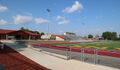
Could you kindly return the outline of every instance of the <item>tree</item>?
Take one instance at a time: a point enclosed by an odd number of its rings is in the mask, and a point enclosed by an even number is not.
[[[112,34],[111,37],[112,40],[117,40],[117,33],[115,32],[110,33]]]
[[[24,27],[22,27],[19,29],[24,31]]]
[[[104,39],[104,40],[108,39],[106,40],[111,40],[111,34],[112,36],[111,32],[107,31],[108,32],[103,32],[102,36]]]
[[[26,29],[23,27],[21,27],[20,30],[30,32],[38,34],[41,34],[37,31],[33,31],[28,29]]]
[[[93,35],[89,34],[88,37],[89,38],[93,38]]]
[[[117,40],[117,33],[116,32],[112,32],[106,31],[108,32],[103,32],[102,36],[104,39],[105,40]]]
[[[41,35],[45,35],[44,32],[41,32]]]
[[[35,33],[40,34],[38,31],[34,31]]]

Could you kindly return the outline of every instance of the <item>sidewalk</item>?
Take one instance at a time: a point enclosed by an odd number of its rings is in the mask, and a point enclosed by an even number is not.
[[[25,56],[38,63],[39,64],[44,66],[50,69],[55,70],[89,70],[87,69],[92,70],[120,70],[118,69],[117,69],[110,67],[103,66],[91,64],[75,60],[67,60],[69,61],[62,59],[52,56],[48,55],[44,53],[36,51],[32,49],[23,47],[24,46],[14,45],[8,44],[9,46]]]
[[[9,47],[5,45],[4,49],[0,49],[0,70],[45,70],[49,70],[49,69],[33,61],[28,58],[27,58],[14,50]],[[2,69],[1,68],[2,66]]]

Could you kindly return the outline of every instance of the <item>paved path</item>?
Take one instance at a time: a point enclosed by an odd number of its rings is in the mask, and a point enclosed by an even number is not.
[[[9,44],[9,46],[25,56],[31,59],[39,64],[40,64],[44,66],[53,70],[89,70],[87,69],[92,70],[120,70],[118,69],[117,69],[110,67],[103,66],[97,65],[86,63],[80,61],[74,60],[67,60],[69,61],[62,59],[43,53],[38,51],[36,51],[32,49],[17,45],[13,45]]]
[[[113,57],[105,56],[99,56],[98,54],[97,58],[98,56],[98,63],[96,64],[103,65],[113,67],[115,68],[119,68],[120,70],[120,58]],[[66,55],[66,50],[58,50],[49,48],[45,48],[37,46],[34,46],[35,49],[42,49],[42,50],[56,54],[58,54],[64,56]],[[95,64],[94,63],[95,57],[94,59],[95,55],[96,54],[86,54],[85,52],[84,57],[84,61],[87,62]],[[77,60],[81,61],[81,53],[79,52],[71,52],[71,58]],[[69,52],[68,51],[68,53],[69,53]],[[110,54],[109,53],[109,55],[110,55]]]

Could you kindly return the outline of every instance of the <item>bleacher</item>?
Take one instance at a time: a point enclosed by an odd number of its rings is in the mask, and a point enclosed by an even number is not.
[[[58,35],[61,37],[65,39],[66,40],[85,40],[85,38],[79,36],[73,35]]]

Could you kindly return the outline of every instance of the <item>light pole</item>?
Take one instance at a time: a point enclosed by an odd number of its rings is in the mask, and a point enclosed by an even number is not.
[[[48,21],[49,19],[47,30],[47,36],[49,34],[49,30],[50,18],[50,14],[51,10],[49,9],[47,9],[48,15]]]
[[[48,35],[49,33],[49,29],[50,19],[50,14],[49,13],[52,11],[50,9],[46,9],[48,13],[48,19],[49,21],[48,20],[47,32],[47,36],[49,39]]]

